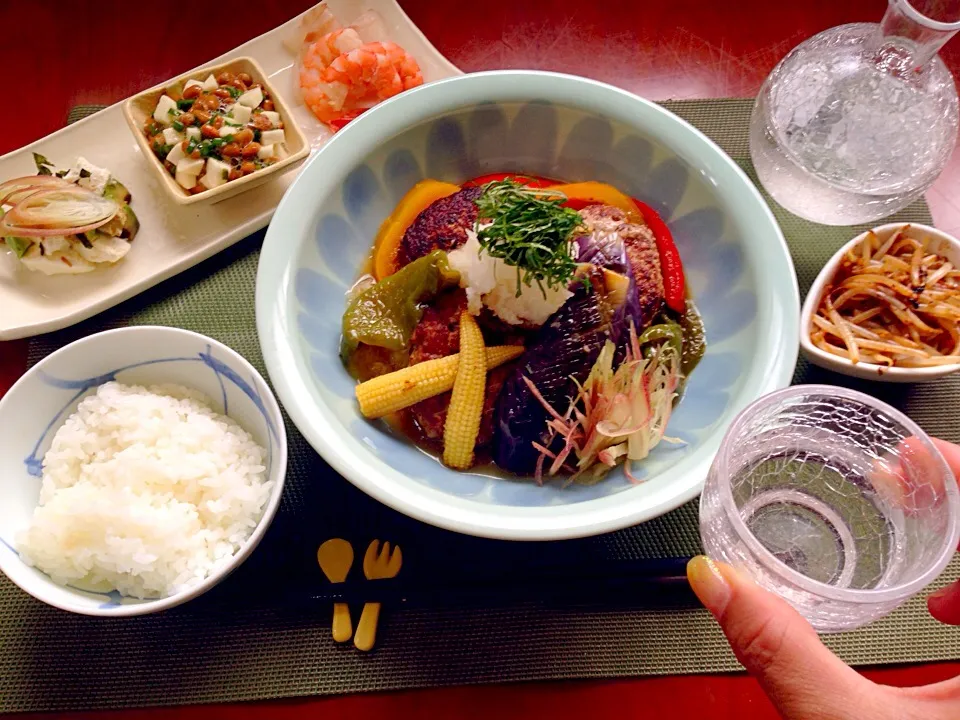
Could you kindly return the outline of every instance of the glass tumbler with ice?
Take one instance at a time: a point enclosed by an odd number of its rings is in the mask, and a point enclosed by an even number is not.
[[[748,573],[760,585],[786,598],[818,631],[831,632],[855,629],[887,614],[932,582],[950,561],[960,537],[960,493],[949,467],[929,437],[905,415],[873,397],[847,389],[822,385],[800,385],[767,395],[742,412],[730,427],[710,471],[700,502],[700,530],[707,556],[729,563]]]

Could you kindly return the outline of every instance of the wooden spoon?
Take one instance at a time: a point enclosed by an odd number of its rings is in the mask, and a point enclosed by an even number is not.
[[[338,538],[334,538],[322,543],[317,552],[318,562],[324,574],[333,585],[344,582],[353,563],[354,557],[353,548],[348,541]],[[345,642],[349,641],[353,633],[352,625],[348,605],[344,603],[334,603],[332,630],[333,639],[337,642]]]

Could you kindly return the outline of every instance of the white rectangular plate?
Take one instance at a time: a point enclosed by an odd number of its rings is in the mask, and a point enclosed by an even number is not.
[[[121,102],[0,158],[0,180],[36,173],[31,152],[43,154],[58,166],[69,167],[78,155],[109,170],[131,190],[133,207],[142,224],[129,254],[114,266],[75,276],[47,276],[24,269],[9,251],[0,246],[0,341],[26,337],[67,327],[113,306],[194,265],[267,225],[283,194],[300,169],[300,165],[265,184],[208,207],[179,206],[170,201],[153,175],[122,115]],[[299,101],[293,57],[283,45],[300,16],[242,45],[210,63],[245,55],[254,57],[293,109],[293,115],[316,152],[332,135]],[[326,0],[329,8],[341,23],[348,24],[369,8],[379,13],[391,39],[401,45],[418,60],[426,83],[462,73],[435,49],[394,0]]]

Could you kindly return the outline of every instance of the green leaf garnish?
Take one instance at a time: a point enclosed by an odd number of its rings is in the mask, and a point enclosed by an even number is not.
[[[2,239],[8,247],[14,252],[18,259],[23,257],[31,246],[32,242],[29,238],[7,237]]]
[[[545,296],[544,284],[548,289],[567,285],[574,276],[578,266],[571,253],[572,235],[582,222],[580,214],[572,209],[561,206],[568,198],[560,192],[527,187],[511,180],[487,182],[476,202],[478,213],[476,230],[480,245],[489,255],[517,268],[518,280],[517,297],[521,294],[522,285],[531,286],[535,281]]]
[[[36,152],[32,153],[35,164],[38,170],[38,175],[51,175],[54,164],[44,156]]]

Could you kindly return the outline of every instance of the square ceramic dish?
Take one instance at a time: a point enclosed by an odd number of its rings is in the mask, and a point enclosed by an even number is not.
[[[309,154],[310,146],[303,132],[295,121],[289,108],[280,94],[269,82],[265,73],[253,58],[244,56],[225,62],[196,69],[135,95],[123,103],[123,113],[141,151],[169,197],[175,202],[182,205],[216,202],[258,186],[294,165]],[[142,130],[144,124],[152,115],[160,98],[171,85],[194,78],[201,81],[210,74],[216,75],[224,70],[236,74],[246,72],[269,93],[284,125],[288,156],[275,164],[215,188],[192,194],[183,189],[167,171],[160,160],[152,150]]]

